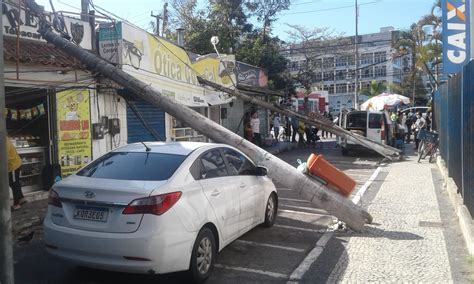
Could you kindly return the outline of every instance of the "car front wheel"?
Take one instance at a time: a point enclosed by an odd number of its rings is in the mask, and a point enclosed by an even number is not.
[[[277,197],[275,193],[271,193],[271,194],[268,199],[266,206],[265,213],[265,220],[263,224],[264,227],[272,227],[275,222],[276,217],[278,208]]]
[[[209,228],[205,227],[199,233],[196,239],[193,249],[191,259],[190,271],[195,282],[196,283],[201,283],[205,281],[210,275],[214,266],[215,259],[217,251],[215,238],[212,232]]]

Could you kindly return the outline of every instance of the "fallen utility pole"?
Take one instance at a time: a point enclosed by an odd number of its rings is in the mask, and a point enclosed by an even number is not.
[[[39,32],[46,40],[65,52],[81,61],[89,70],[96,72],[127,88],[130,92],[138,98],[146,101],[153,105],[158,106],[166,112],[204,134],[214,141],[227,144],[238,148],[258,164],[267,168],[269,177],[279,182],[287,188],[298,191],[304,198],[338,218],[356,231],[361,231],[366,223],[370,223],[372,219],[371,215],[356,205],[350,200],[329,189],[322,184],[301,173],[292,166],[239,136],[231,131],[172,99],[165,96],[155,89],[93,54],[77,46],[71,42],[59,36],[52,31],[50,23],[46,21],[42,8],[32,0],[27,0],[27,6],[39,19]]]
[[[363,136],[352,133],[340,127],[320,116],[318,117],[309,117],[288,109],[284,109],[279,106],[265,102],[255,97],[246,95],[241,92],[220,85],[200,77],[197,77],[200,83],[229,94],[239,98],[246,102],[252,103],[259,106],[300,120],[307,124],[311,125],[328,132],[335,134],[335,135],[371,149],[372,149],[385,157],[392,160],[400,154],[401,150],[371,140]]]

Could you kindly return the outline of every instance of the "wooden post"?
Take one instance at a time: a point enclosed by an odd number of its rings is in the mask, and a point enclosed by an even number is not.
[[[343,221],[355,231],[361,231],[366,222],[371,222],[372,218],[368,213],[348,199],[334,192],[318,182],[299,172],[292,166],[239,136],[231,131],[172,99],[165,96],[152,87],[110,64],[104,60],[59,36],[53,32],[42,11],[33,0],[27,0],[27,6],[37,14],[40,20],[40,32],[46,40],[65,52],[81,61],[89,70],[97,72],[130,90],[134,96],[160,108],[171,115],[207,136],[214,141],[227,144],[238,148],[258,164],[267,168],[269,177],[290,189],[297,190],[302,196],[321,208]]]

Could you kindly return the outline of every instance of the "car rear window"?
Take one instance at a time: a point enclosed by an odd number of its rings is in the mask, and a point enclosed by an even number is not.
[[[364,128],[364,130],[367,126],[367,113],[365,112],[360,112],[358,113],[353,113],[348,115],[347,118],[346,122],[347,128]]]
[[[110,179],[127,180],[159,181],[169,179],[187,156],[183,155],[156,153],[128,152],[110,152],[90,164],[78,172],[77,175],[86,177]]]

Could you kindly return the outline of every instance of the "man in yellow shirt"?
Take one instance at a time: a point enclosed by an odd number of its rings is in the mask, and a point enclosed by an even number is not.
[[[7,144],[8,166],[9,184],[12,189],[13,195],[14,203],[11,210],[16,210],[20,209],[22,204],[26,202],[23,195],[20,182],[20,168],[22,164],[21,159],[16,150],[16,149],[8,137],[7,140]]]

